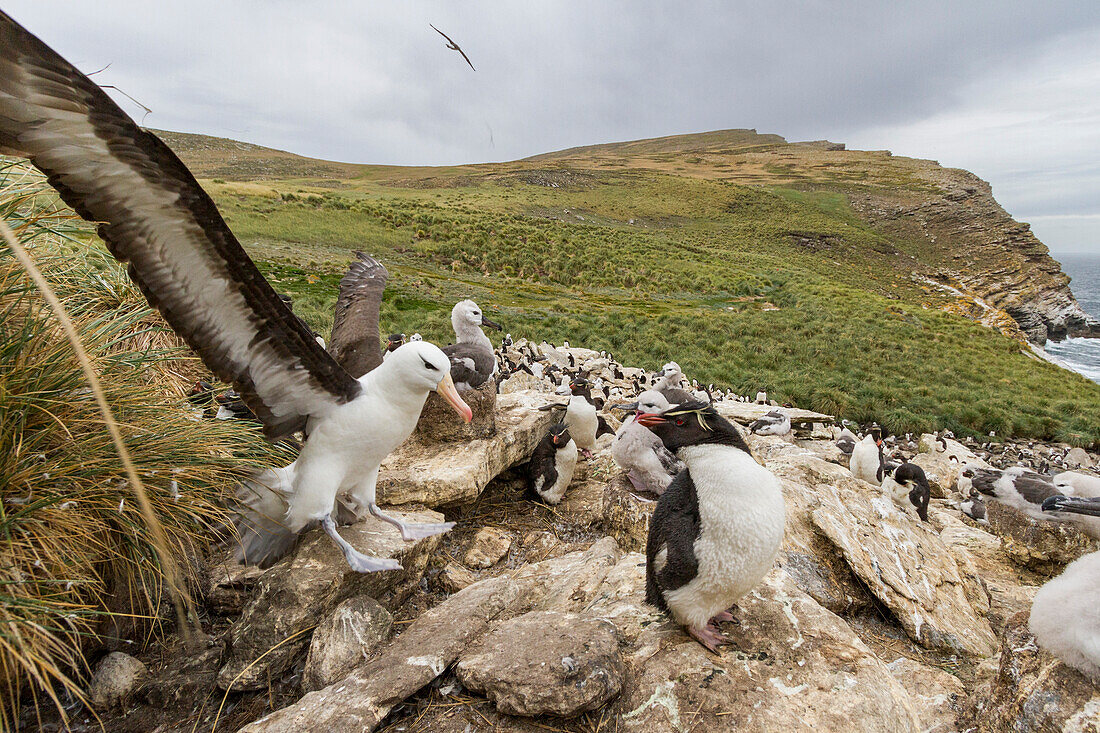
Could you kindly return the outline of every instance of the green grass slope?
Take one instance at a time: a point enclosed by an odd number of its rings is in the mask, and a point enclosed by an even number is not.
[[[1020,342],[942,309],[954,300],[913,276],[926,271],[922,243],[888,235],[854,211],[850,202],[859,193],[914,198],[936,190],[935,182],[910,160],[857,151],[834,161],[835,146],[819,143],[787,144],[781,138],[740,130],[578,148],[512,163],[430,168],[335,164],[213,139],[169,133],[165,136],[208,187],[238,237],[280,289],[296,297],[296,310],[322,333],[328,333],[338,280],[356,248],[383,259],[392,274],[382,314],[384,331],[415,331],[442,344],[450,342],[449,309],[456,300],[472,296],[517,338],[548,339],[610,350],[625,363],[655,368],[675,358],[691,376],[745,393],[762,389],[783,401],[860,420],[876,419],[895,432],[947,427],[963,433],[1029,436],[1091,446],[1100,442],[1100,386],[1024,353]]]

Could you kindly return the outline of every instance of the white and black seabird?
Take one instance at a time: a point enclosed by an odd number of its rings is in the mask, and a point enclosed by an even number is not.
[[[467,299],[456,304],[452,310],[451,319],[457,342],[442,349],[451,360],[451,376],[457,388],[461,390],[476,389],[497,373],[497,362],[494,347],[482,330],[482,325],[502,330],[500,325],[485,318],[482,310],[474,301]]]
[[[737,429],[707,404],[696,402],[678,406],[661,415],[638,414],[637,421],[651,429],[686,465],[660,497],[650,522],[646,551],[646,601],[667,611],[695,638],[712,651],[727,641],[716,622],[733,619],[727,610],[758,583],[771,568],[783,539],[785,516],[784,500],[778,479],[755,460]]]
[[[528,472],[528,486],[532,492],[551,505],[556,505],[561,501],[573,477],[576,464],[578,451],[575,441],[571,438],[567,425],[563,422],[554,425],[536,447],[530,460]]]
[[[1060,575],[1043,585],[1035,595],[1029,621],[1029,627],[1039,644],[1066,663],[1100,683],[1100,552],[1092,552],[1070,563]],[[1100,498],[1050,497],[1042,504],[1045,510],[1079,515],[1093,519],[1100,518]]]
[[[1061,494],[1048,477],[1033,472],[1021,467],[1013,467],[1003,470],[968,467],[963,471],[969,478],[973,488],[982,494],[1014,507],[1035,519],[1043,520],[1052,518],[1043,514],[1042,507],[1044,500]]]
[[[99,223],[98,232],[114,256],[128,265],[128,272],[150,302],[220,380],[231,384],[263,425],[266,436],[274,441],[304,430],[310,435],[296,463],[285,516],[278,518],[292,534],[320,521],[356,571],[395,569],[397,561],[367,557],[345,543],[336,530],[334,504],[339,496],[399,527],[406,539],[446,531],[451,525],[410,526],[381,513],[373,501],[379,461],[410,434],[428,394],[436,389],[468,420],[471,412],[454,389],[443,352],[428,342],[402,347],[385,363],[359,378],[329,354],[278,296],[242,248],[210,198],[179,159],[159,138],[137,126],[97,85],[5,14],[0,15],[0,152],[28,158],[83,218]],[[373,356],[380,361],[381,349],[374,327]]]
[[[382,356],[384,360],[394,351],[405,343],[406,338],[404,333],[400,333],[396,334],[392,334],[387,337],[387,343]]]
[[[563,387],[570,395],[563,421],[568,427],[570,434],[580,450],[586,458],[591,457],[597,438],[604,434],[614,434],[605,420],[598,412],[590,393],[590,386],[587,380],[582,377],[575,377],[566,384],[563,377]],[[551,404],[539,409],[546,410],[563,407],[559,404]]]
[[[762,435],[771,435],[782,436],[788,434],[791,429],[791,423],[790,416],[781,408],[777,408],[769,412],[749,425],[749,429],[751,433]]]
[[[611,450],[612,458],[627,474],[628,479],[636,489],[659,495],[663,493],[675,475],[684,468],[684,464],[671,453],[654,433],[636,421],[636,414],[662,414],[673,407],[662,394],[654,390],[641,392],[636,402],[619,405],[615,408],[636,413],[627,417],[617,432]]]
[[[1100,497],[1100,476],[1072,471],[1066,471],[1053,476],[1053,483],[1063,495],[1085,498],[1095,498]]]
[[[849,463],[851,473],[856,477],[874,485],[881,485],[885,472],[885,461],[882,448],[881,431],[878,425],[873,425],[865,437],[855,445]]]
[[[857,436],[849,429],[847,420],[842,420],[842,428],[839,435],[836,440],[836,444],[843,454],[851,456],[858,441]]]
[[[884,492],[888,494],[897,505],[904,508],[907,503],[912,504],[921,520],[927,523],[928,519],[928,508],[931,496],[930,486],[925,473],[921,467],[912,463],[905,462],[884,475],[881,485]]]

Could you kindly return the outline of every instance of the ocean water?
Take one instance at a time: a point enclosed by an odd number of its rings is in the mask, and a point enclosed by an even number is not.
[[[1094,316],[1100,318],[1100,255],[1086,254],[1055,254],[1055,258],[1062,264],[1063,270],[1072,278],[1070,286],[1079,303],[1085,311]],[[1071,338],[1060,342],[1048,342],[1044,348],[1052,356],[1060,360],[1066,366],[1094,381],[1100,383],[1100,339]]]

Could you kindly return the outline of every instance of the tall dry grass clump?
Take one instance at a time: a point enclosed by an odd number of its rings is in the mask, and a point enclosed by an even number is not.
[[[6,245],[0,246],[0,730],[10,729],[22,704],[50,701],[63,713],[67,701],[81,698],[91,656],[107,636],[135,636],[136,647],[158,631],[161,617],[171,618],[153,540],[77,360],[56,318]],[[194,415],[183,390],[202,371],[84,225],[60,205],[42,177],[19,163],[0,164],[0,214],[27,248],[71,316],[104,387],[104,391],[172,552],[194,586],[197,563],[211,541],[231,526],[227,502],[237,481],[256,467],[291,461],[283,449],[263,442],[258,430],[236,421],[208,421]]]

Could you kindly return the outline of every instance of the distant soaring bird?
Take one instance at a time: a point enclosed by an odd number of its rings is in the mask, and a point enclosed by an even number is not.
[[[430,23],[430,27],[446,39],[448,43],[447,48],[459,52],[468,64],[472,70],[476,71],[471,61],[458,45],[448,36]]]
[[[179,159],[160,139],[138,127],[96,84],[5,14],[0,17],[0,152],[28,158],[83,218],[98,223],[98,233],[150,302],[220,380],[231,384],[262,425],[268,439],[279,440],[303,430],[310,435],[292,469],[278,469],[291,483],[283,526],[294,534],[319,521],[356,571],[399,568],[395,560],[369,557],[355,550],[337,533],[334,507],[338,497],[398,527],[405,540],[446,531],[452,524],[408,525],[381,512],[373,501],[380,460],[410,435],[430,391],[439,391],[468,422],[473,414],[454,389],[448,356],[428,342],[404,345],[382,364],[376,319],[347,342],[364,339],[361,368],[375,367],[357,375],[327,352],[280,298],[247,255],[210,198]],[[382,265],[361,255],[345,283],[365,299],[362,313],[377,313]]]

